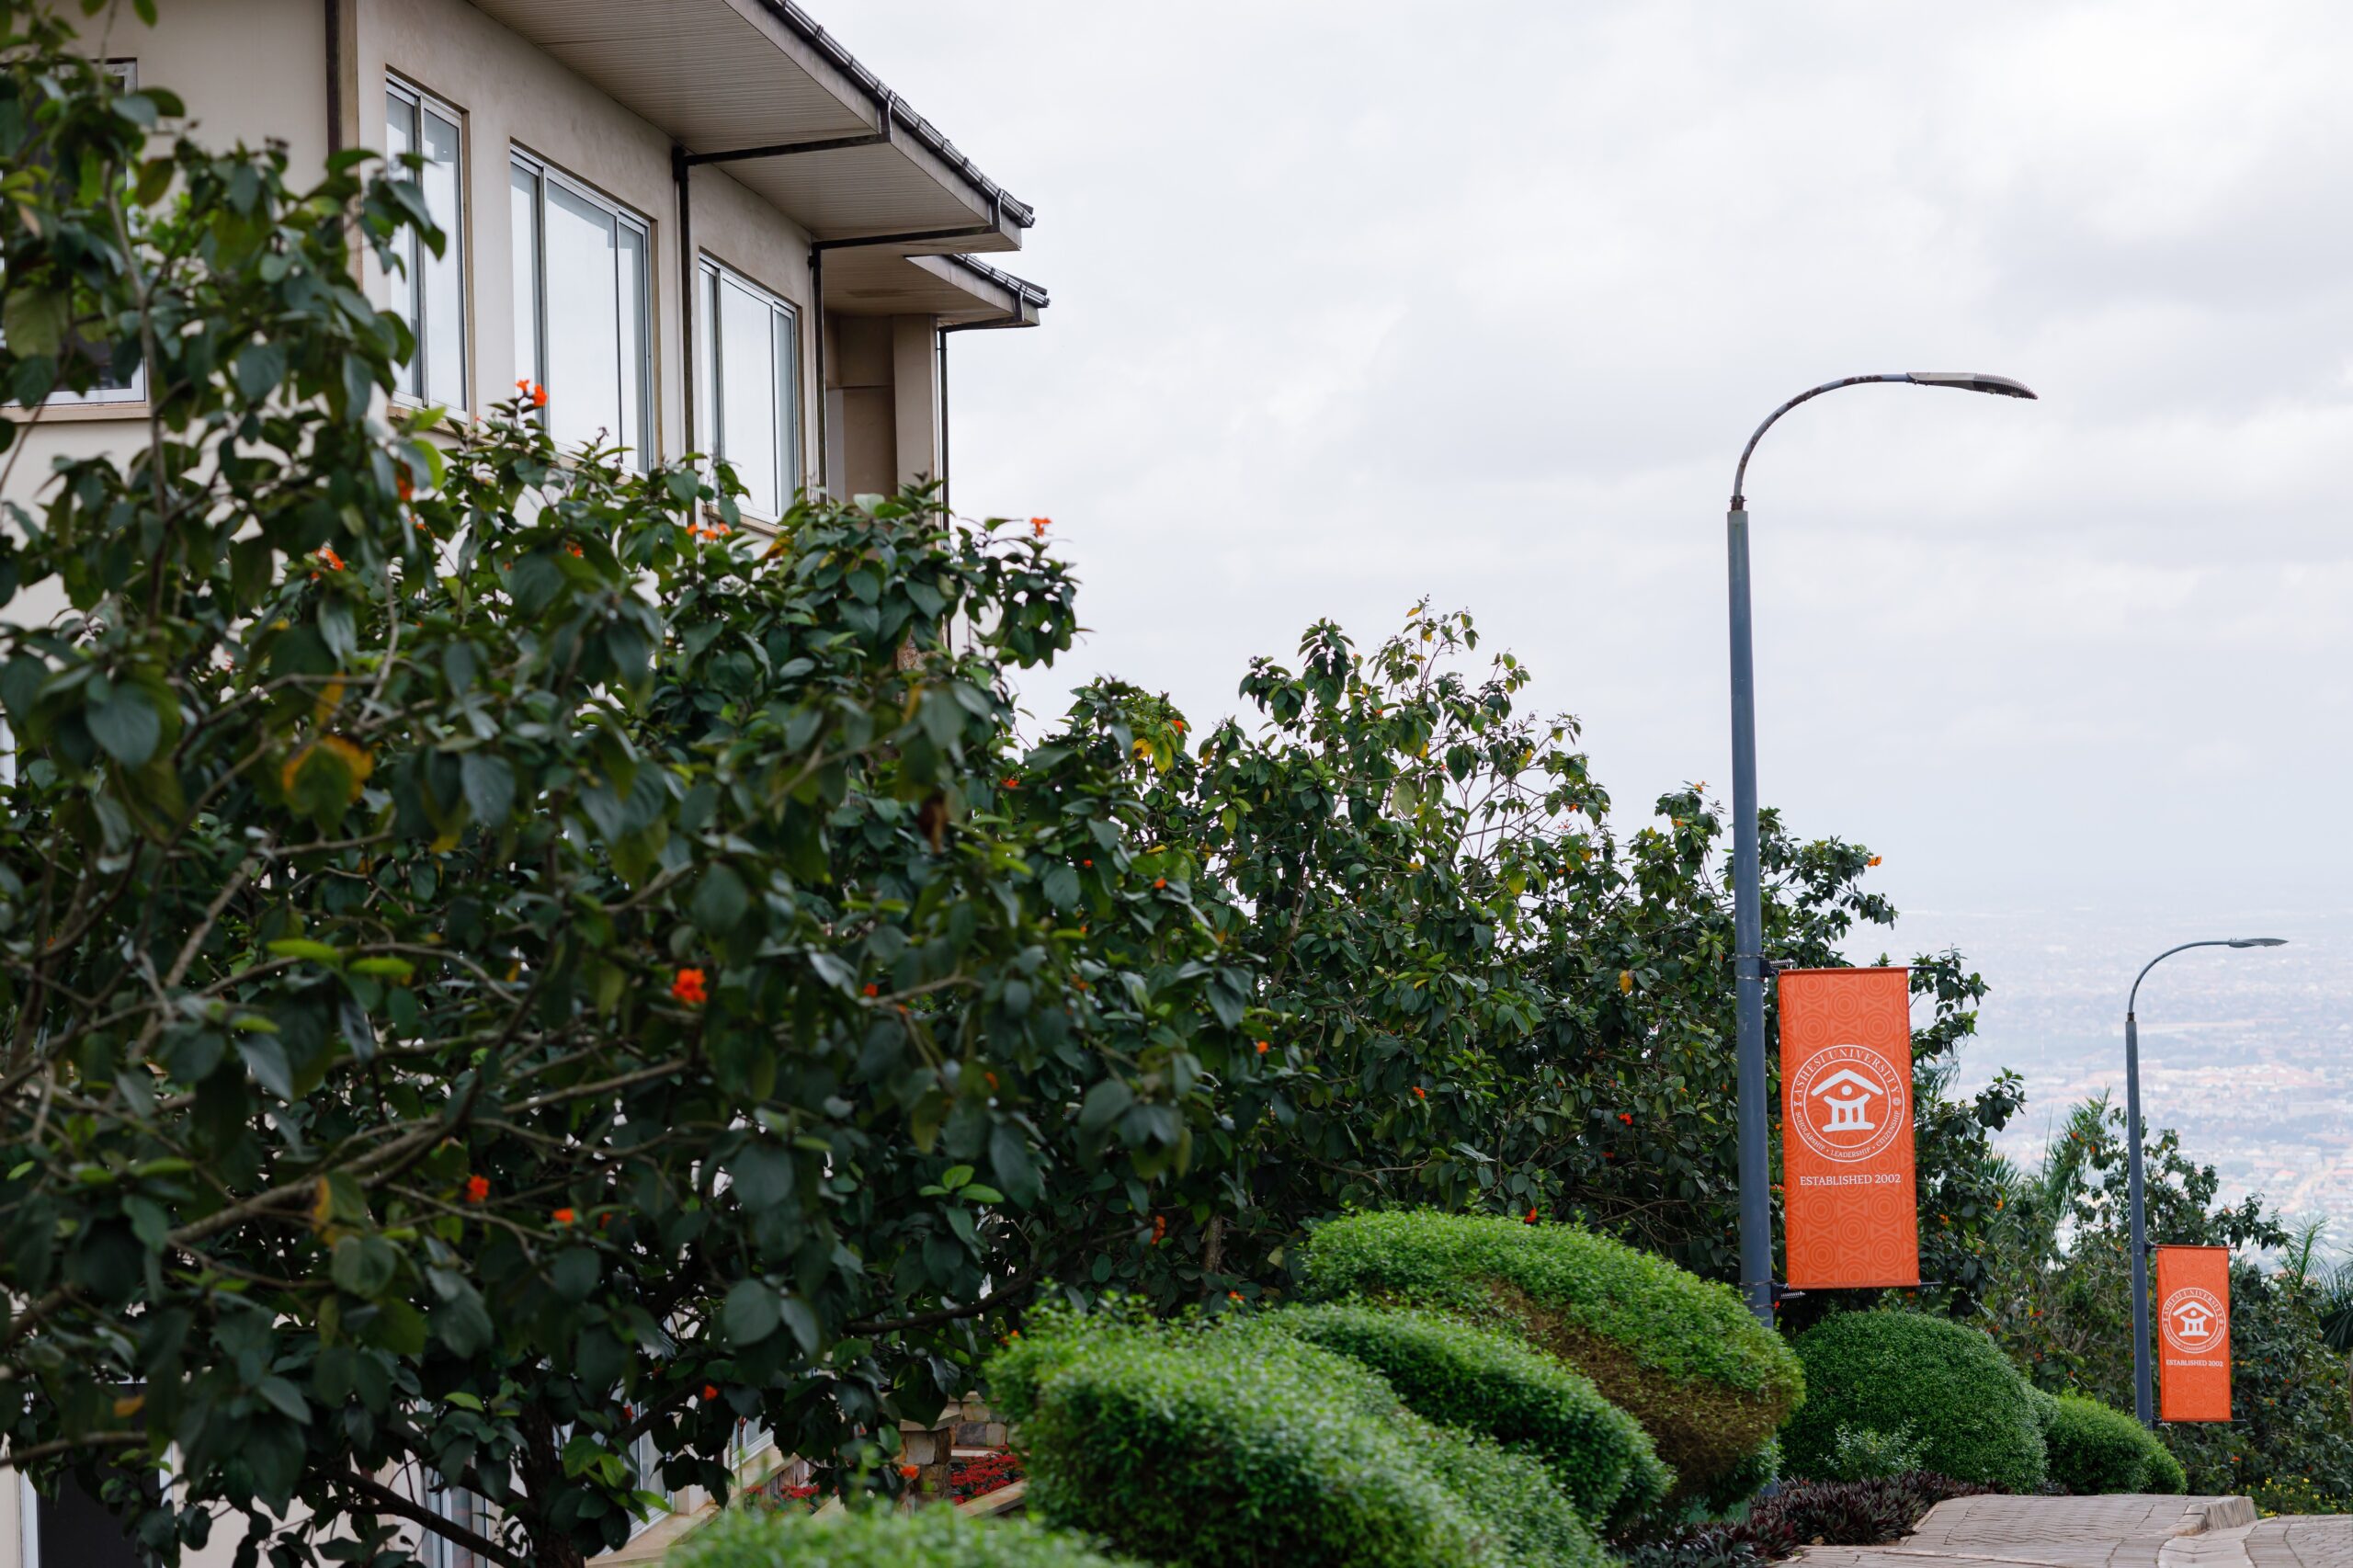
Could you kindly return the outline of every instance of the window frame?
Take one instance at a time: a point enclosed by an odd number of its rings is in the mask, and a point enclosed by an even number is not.
[[[455,129],[457,155],[453,177],[457,194],[455,222],[444,233],[452,255],[441,259],[454,267],[457,280],[457,380],[461,398],[455,404],[442,404],[460,414],[471,411],[474,360],[472,326],[471,164],[470,127],[466,112],[412,80],[388,68],[384,74],[385,95],[405,100],[417,118],[410,151],[423,150],[423,115],[432,112]],[[411,230],[412,253],[406,277],[396,281],[408,296],[406,312],[416,341],[416,354],[410,365],[402,367],[404,379],[414,371],[423,382],[426,359],[426,335],[433,324],[426,317],[424,271],[428,254]],[[393,402],[407,407],[435,406],[428,392],[411,392],[405,386],[394,389]]]
[[[724,449],[727,429],[724,410],[724,343],[721,289],[732,284],[768,308],[770,365],[786,369],[775,389],[777,412],[771,435],[779,477],[779,506],[773,511],[738,500],[739,509],[748,517],[771,525],[779,519],[807,485],[801,307],[706,251],[697,257],[697,396],[708,461],[732,461]],[[779,324],[786,341],[778,342]]]
[[[642,241],[644,262],[639,285],[640,355],[636,368],[637,431],[612,433],[627,449],[633,472],[643,473],[653,467],[659,428],[656,299],[656,250],[653,221],[568,173],[519,142],[509,142],[508,153],[510,224],[515,172],[524,172],[538,180],[529,234],[531,290],[529,299],[513,301],[518,328],[528,313],[534,347],[531,364],[517,370],[538,385],[547,386],[549,359],[547,210],[550,187],[554,186],[606,212],[620,225],[634,230]],[[551,422],[548,409],[535,411],[543,426]],[[511,243],[520,245],[520,236],[510,236]]]

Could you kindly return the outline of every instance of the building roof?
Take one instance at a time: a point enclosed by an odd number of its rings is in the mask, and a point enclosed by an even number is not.
[[[728,176],[788,214],[824,247],[891,235],[925,235],[889,246],[900,256],[1017,249],[1035,210],[989,178],[937,128],[899,97],[790,0],[472,0],[478,7],[672,137],[697,161],[722,162]],[[727,158],[751,149],[769,155]]]

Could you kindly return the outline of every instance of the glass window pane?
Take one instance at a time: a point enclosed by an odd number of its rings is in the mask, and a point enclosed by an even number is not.
[[[644,231],[626,223],[619,224],[619,342],[621,403],[615,434],[633,449],[624,466],[643,472],[653,444],[650,386],[651,353],[648,237]]]
[[[392,248],[398,261],[391,280],[392,309],[406,319],[422,344],[423,332],[418,300],[416,256],[419,247],[414,232],[404,228],[396,234]],[[401,94],[388,91],[386,148],[389,166],[397,177],[406,174],[400,161],[415,150],[416,105]],[[400,391],[420,396],[422,354],[401,369]]]
[[[547,388],[552,432],[563,448],[628,438],[622,421],[621,329],[618,294],[620,224],[608,210],[551,180],[544,207],[544,248]]]
[[[421,176],[427,210],[444,235],[444,250],[438,258],[424,251],[419,282],[420,312],[425,326],[422,396],[429,402],[454,408],[467,407],[464,358],[466,324],[463,294],[462,217],[459,127],[428,108],[420,112],[426,165]]]
[[[748,504],[756,512],[772,517],[780,513],[776,442],[778,406],[771,307],[766,301],[722,277],[719,314],[722,453],[746,488]]]
[[[713,323],[717,314],[720,283],[717,273],[707,265],[699,270],[698,303],[694,312],[696,338],[695,350],[697,427],[698,447],[708,456],[718,451],[718,414],[713,392],[715,370]]]
[[[542,314],[538,261],[539,241],[539,176],[532,170],[518,165],[511,165],[511,191],[513,272],[512,301],[515,327],[514,375],[518,380],[544,380],[544,370],[540,349],[539,323]]]

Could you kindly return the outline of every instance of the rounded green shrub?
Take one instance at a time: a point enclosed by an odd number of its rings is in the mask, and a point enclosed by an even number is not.
[[[1414,1568],[1490,1562],[1497,1539],[1426,1464],[1395,1416],[1405,1415],[1379,1377],[1343,1357],[1279,1337],[1093,1324],[1034,1331],[989,1363],[991,1402],[1015,1422],[1027,1452],[1028,1507],[1040,1521],[1099,1536],[1120,1550],[1167,1564],[1283,1563],[1289,1568],[1336,1568],[1368,1562]]]
[[[2080,1395],[2063,1394],[2055,1399],[2056,1414],[2046,1433],[2049,1477],[2072,1494],[2182,1492],[2187,1485],[2180,1467],[2154,1435],[2128,1415]]]
[[[977,1521],[947,1507],[927,1507],[907,1514],[867,1510],[810,1517],[738,1506],[730,1509],[673,1551],[666,1561],[673,1568],[1131,1568],[1120,1560],[1097,1553],[1085,1539],[1021,1520]]]
[[[2046,1445],[2029,1385],[1984,1332],[1948,1320],[1913,1312],[1881,1311],[1836,1314],[1800,1336],[1795,1348],[1804,1366],[1806,1401],[1781,1435],[1788,1464],[1794,1474],[1824,1478],[1836,1472],[1837,1431],[1843,1426],[1908,1432],[1919,1445],[1920,1461],[1928,1471],[2021,1494],[2040,1487],[2046,1474]]]
[[[1267,1563],[1290,1568],[1606,1568],[1599,1544],[1542,1460],[1415,1416],[1375,1371],[1287,1334],[1051,1316],[988,1363],[990,1402],[1016,1424],[1027,1454],[1028,1506],[1034,1518],[1104,1540],[1112,1549],[1179,1568]]]
[[[1602,1527],[1627,1524],[1662,1502],[1674,1480],[1639,1422],[1604,1399],[1591,1381],[1554,1358],[1499,1331],[1427,1312],[1347,1302],[1294,1307],[1258,1320],[1263,1329],[1287,1334],[1346,1357],[1380,1373],[1407,1407],[1433,1423],[1490,1437],[1508,1448],[1526,1449],[1546,1462],[1586,1519]]]
[[[1804,1392],[1798,1359],[1780,1337],[1757,1324],[1730,1288],[1699,1278],[1663,1260],[1575,1225],[1528,1225],[1503,1217],[1453,1215],[1421,1210],[1350,1215],[1316,1228],[1304,1244],[1301,1263],[1304,1293],[1321,1301],[1359,1296],[1382,1303],[1436,1309],[1483,1322],[1503,1321],[1590,1379],[1608,1400],[1632,1415],[1652,1436],[1657,1456],[1676,1472],[1676,1498],[1716,1495],[1734,1479],[1759,1472],[1756,1458]]]

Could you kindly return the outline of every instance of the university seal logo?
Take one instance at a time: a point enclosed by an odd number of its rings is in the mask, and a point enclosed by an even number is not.
[[[1868,1160],[1888,1149],[1909,1121],[1908,1074],[1900,1073],[1885,1055],[1867,1046],[1843,1043],[1824,1047],[1802,1062],[1789,1087],[1790,1121],[1792,1129],[1809,1149],[1826,1159],[1846,1164]]]
[[[2227,1334],[2227,1312],[2220,1301],[2211,1291],[2196,1287],[2185,1287],[2169,1293],[2163,1301],[2160,1315],[2161,1331],[2166,1346],[2186,1355],[2200,1356],[2212,1351],[2222,1344]]]

